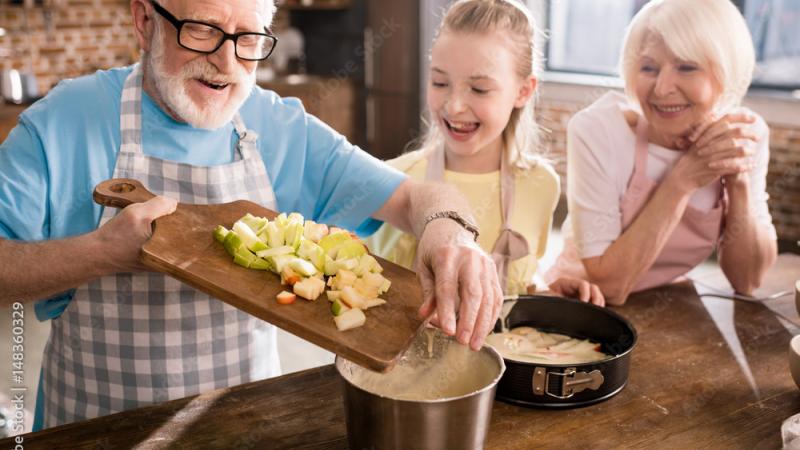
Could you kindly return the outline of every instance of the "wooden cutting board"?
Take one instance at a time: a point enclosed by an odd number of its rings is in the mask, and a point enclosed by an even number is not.
[[[365,311],[367,320],[364,326],[343,332],[337,331],[326,295],[321,295],[314,303],[300,298],[291,305],[279,305],[274,298],[281,290],[292,290],[287,286],[281,285],[279,276],[271,272],[247,269],[233,263],[232,258],[212,236],[213,229],[220,224],[230,229],[235,221],[248,213],[273,220],[277,213],[249,201],[242,200],[229,203],[212,205],[196,205],[179,203],[174,213],[155,220],[153,236],[143,245],[140,258],[144,265],[156,271],[165,273],[218,299],[367,368],[379,371],[389,370],[408,346],[423,323],[416,315],[422,301],[421,289],[414,272],[377,257],[384,270],[383,275],[393,283],[388,292],[382,296],[388,304]],[[100,183],[95,189],[93,197],[98,204],[119,208],[146,201],[155,196],[138,181],[131,179],[112,179]]]

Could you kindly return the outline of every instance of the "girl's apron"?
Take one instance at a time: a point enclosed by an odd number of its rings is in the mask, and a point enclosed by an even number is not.
[[[493,246],[491,256],[496,265],[499,280],[505,294],[508,288],[508,270],[511,262],[527,256],[529,252],[528,242],[523,235],[511,229],[509,225],[515,192],[515,177],[513,171],[509,169],[505,154],[501,159],[500,189],[502,220],[501,231]],[[431,182],[440,182],[444,180],[445,162],[445,154],[442,148],[431,153],[428,159],[426,181]]]

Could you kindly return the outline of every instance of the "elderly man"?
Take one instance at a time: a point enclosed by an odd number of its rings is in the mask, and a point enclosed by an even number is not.
[[[219,203],[245,197],[273,209],[299,212],[318,221],[332,223],[368,234],[384,220],[420,235],[420,280],[426,297],[420,315],[437,314],[441,328],[477,350],[498,314],[501,296],[492,261],[475,245],[467,207],[458,195],[445,187],[414,183],[366,154],[302,109],[300,103],[253,86],[256,64],[269,56],[275,41],[267,32],[275,7],[265,0],[131,0],[136,35],[144,54],[141,63],[61,83],[44,99],[27,110],[0,150],[0,237],[0,297],[0,303],[49,298],[36,304],[37,318],[53,322],[44,357],[35,428],[58,425],[278,374],[274,327],[163,275],[145,271],[137,261],[141,246],[148,238],[153,220],[174,210],[176,202]],[[163,196],[126,208],[119,214],[91,203],[93,185],[110,177],[135,177]]]

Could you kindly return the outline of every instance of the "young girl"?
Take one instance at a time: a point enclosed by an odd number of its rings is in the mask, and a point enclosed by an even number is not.
[[[493,256],[505,295],[524,294],[533,289],[538,258],[544,254],[554,209],[560,194],[558,174],[539,155],[539,130],[534,118],[534,97],[537,81],[534,75],[534,25],[529,11],[517,0],[459,0],[447,11],[433,44],[427,98],[429,126],[420,148],[388,163],[418,180],[442,181],[456,185],[469,201],[480,231],[478,244]],[[410,269],[415,261],[416,238],[387,224],[366,241],[373,252]],[[603,302],[600,291],[577,279],[559,279],[550,285],[551,290],[561,295],[578,296],[585,301]]]

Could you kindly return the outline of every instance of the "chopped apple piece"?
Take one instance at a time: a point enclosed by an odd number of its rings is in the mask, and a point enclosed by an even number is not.
[[[352,287],[363,297],[368,299],[378,297],[379,293],[378,288],[369,284],[362,278],[357,278]]]
[[[365,325],[366,317],[360,309],[355,308],[346,311],[337,316],[334,317],[335,323],[339,331],[344,331]]]
[[[371,298],[373,299],[368,299],[365,303],[365,308],[368,309],[388,303],[384,300],[379,298]]]
[[[260,240],[254,231],[241,220],[235,223],[232,230],[239,236],[245,246],[250,250],[254,252],[268,249],[266,244]]]
[[[336,290],[342,290],[346,286],[352,286],[355,282],[357,278],[353,272],[347,270],[341,269],[337,273],[335,277],[332,278],[332,283],[329,279],[329,286],[333,287]]]
[[[333,290],[328,290],[327,293],[328,300],[332,302],[335,301],[339,299],[341,295],[341,291]]]
[[[271,270],[272,266],[268,261],[257,257],[250,263],[249,268],[257,270]]]
[[[282,284],[290,285],[294,285],[299,282],[301,278],[300,275],[293,270],[289,266],[285,266],[281,272],[281,280]]]
[[[295,271],[305,277],[309,277],[314,275],[317,271],[313,264],[301,258],[296,257],[291,261],[289,262],[288,266]]]
[[[317,278],[307,278],[293,285],[294,293],[302,297],[312,301],[319,297],[324,290],[324,282],[323,282]]]
[[[332,304],[331,305],[331,311],[334,316],[338,316],[347,311],[351,309],[343,303],[338,300],[334,300]]]
[[[256,252],[257,256],[265,259],[274,256],[289,255],[293,254],[294,250],[291,246],[280,246],[278,247],[271,248],[263,250]]]
[[[339,300],[343,302],[348,306],[352,308],[358,308],[363,309],[365,304],[366,300],[363,296],[356,291],[356,289],[351,286],[346,286],[341,290],[341,294]]]
[[[213,232],[214,239],[221,243],[224,243],[225,238],[230,231],[222,225],[218,225]]]
[[[293,303],[296,299],[296,294],[286,291],[281,291],[276,297],[276,299],[279,304],[286,305]]]

